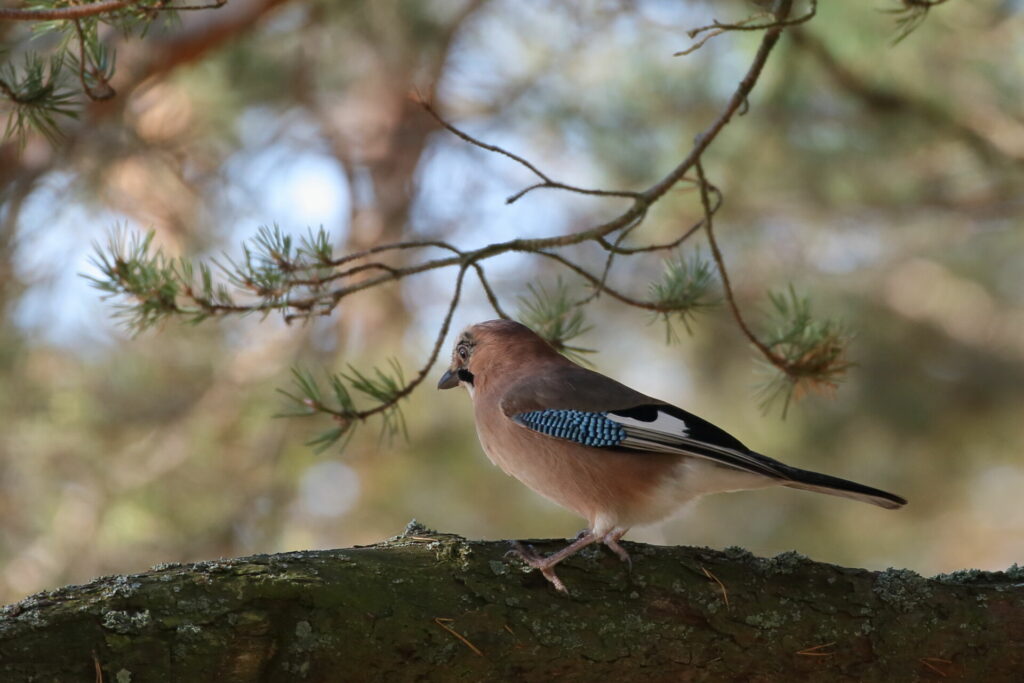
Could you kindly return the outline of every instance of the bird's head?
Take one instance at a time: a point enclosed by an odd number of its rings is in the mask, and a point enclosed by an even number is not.
[[[526,326],[514,321],[498,319],[472,325],[462,332],[452,352],[451,364],[438,383],[438,389],[449,389],[463,384],[472,393],[475,388],[487,383],[490,378],[511,372],[518,374],[527,362],[560,356],[548,343]]]

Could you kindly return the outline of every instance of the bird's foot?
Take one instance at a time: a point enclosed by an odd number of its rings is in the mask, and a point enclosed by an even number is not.
[[[519,557],[524,563],[533,568],[539,570],[544,577],[551,583],[556,590],[564,593],[568,593],[567,588],[557,576],[554,571],[554,567],[561,558],[552,561],[554,556],[542,556],[531,546],[516,541],[512,543],[512,549],[506,555],[513,554]]]
[[[622,562],[627,563],[628,571],[632,572],[632,562],[629,554],[618,542],[621,537],[625,534],[625,530],[610,532],[603,537],[602,542],[618,556]]]

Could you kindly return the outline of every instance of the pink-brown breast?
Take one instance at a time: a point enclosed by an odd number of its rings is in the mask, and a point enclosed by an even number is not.
[[[534,432],[514,422],[502,413],[496,401],[483,400],[478,394],[474,403],[478,435],[485,453],[494,464],[538,493],[584,517],[592,527],[596,524],[626,527],[656,521],[671,511],[663,509],[661,489],[677,475],[680,457],[666,454],[637,453],[590,448]]]

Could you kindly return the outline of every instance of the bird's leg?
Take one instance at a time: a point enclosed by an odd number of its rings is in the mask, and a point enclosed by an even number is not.
[[[616,554],[620,559],[627,564],[630,572],[632,569],[632,562],[629,554],[618,542],[621,537],[629,530],[625,528],[617,528],[604,535],[602,540],[604,544]]]
[[[557,590],[567,593],[566,587],[554,572],[554,567],[559,563],[585,547],[599,540],[599,537],[589,530],[564,548],[545,557],[538,554],[533,549],[518,542],[513,543],[513,551],[529,566],[539,570],[542,574]]]

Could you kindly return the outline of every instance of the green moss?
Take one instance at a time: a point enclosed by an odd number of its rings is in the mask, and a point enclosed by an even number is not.
[[[422,537],[427,536],[434,536],[439,535],[437,531],[420,524],[414,517],[406,526],[399,538],[405,537],[418,536]]]
[[[151,620],[150,612],[148,609],[139,611],[115,610],[111,610],[104,613],[102,617],[102,624],[104,628],[120,634],[125,634],[136,633],[140,631],[150,624]]]
[[[723,550],[723,554],[729,559],[734,561],[741,560],[746,560],[753,559],[755,556],[750,551],[738,546],[729,546]]]
[[[468,569],[470,559],[473,551],[469,544],[463,539],[459,537],[448,538],[431,545],[435,550],[435,557],[440,562],[451,563],[457,565],[460,569],[464,570]]]
[[[812,562],[809,558],[795,551],[787,551],[777,555],[770,559],[764,561],[770,569],[774,569],[776,573],[785,574],[792,574],[802,566]]]
[[[777,612],[764,612],[766,613],[748,615],[744,619],[745,623],[756,628],[767,630],[772,630],[782,627],[787,621],[786,616]]]
[[[925,579],[915,572],[907,569],[890,569],[877,574],[872,588],[874,593],[885,603],[905,613],[913,610],[923,602],[931,598],[933,592]]]
[[[935,575],[933,579],[945,584],[967,584],[985,580],[992,576],[992,573],[983,571],[978,569],[962,569],[948,573]]]

